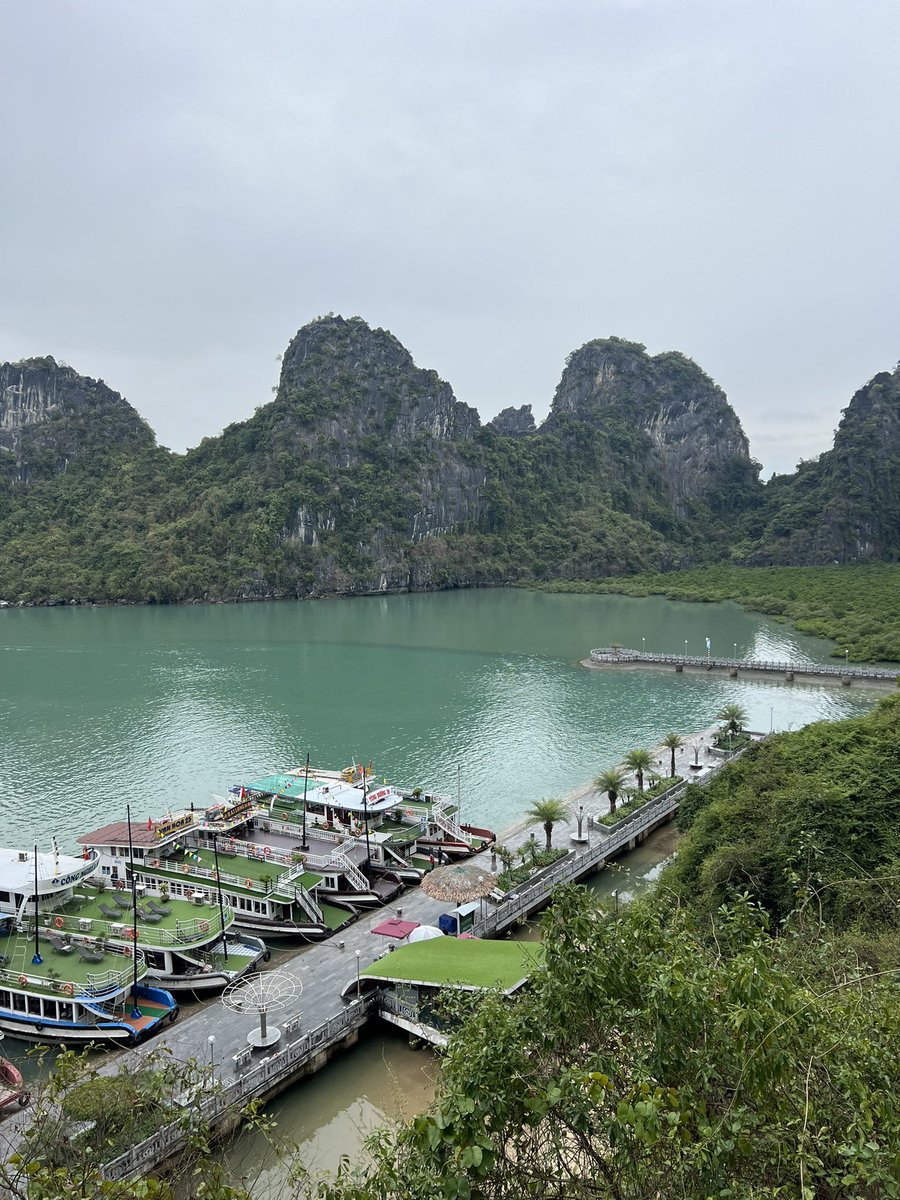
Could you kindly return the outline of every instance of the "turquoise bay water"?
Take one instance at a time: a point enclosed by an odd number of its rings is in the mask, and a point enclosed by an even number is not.
[[[571,792],[635,746],[653,747],[669,729],[687,733],[710,724],[723,701],[745,704],[753,729],[782,728],[861,711],[874,697],[862,691],[658,672],[590,672],[577,664],[592,648],[612,641],[664,651],[702,654],[709,635],[714,653],[826,662],[830,645],[732,605],[689,605],[657,599],[555,595],[500,589],[331,601],[206,607],[7,610],[0,613],[0,807],[3,845],[47,844],[54,833],[64,849],[84,830],[123,816],[128,803],[136,821],[223,794],[228,785],[301,763],[309,749],[314,765],[333,767],[374,758],[376,773],[398,783],[433,787],[461,797],[463,816],[502,829],[517,820],[534,799]]]

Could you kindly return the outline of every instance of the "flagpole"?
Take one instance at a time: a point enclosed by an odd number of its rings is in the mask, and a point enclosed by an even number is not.
[[[134,865],[130,805],[126,805],[128,833],[129,865],[131,880],[133,931],[132,943],[131,947],[133,964],[132,1019],[140,1019],[142,1014],[138,1004],[137,990],[138,984],[138,951],[136,879]]]
[[[364,765],[362,766],[363,780],[363,800],[364,818],[365,836],[367,852],[367,866],[371,871],[371,858],[369,838],[368,812],[367,805],[367,778]]]
[[[38,848],[36,844],[34,847],[34,920],[35,946],[32,961],[32,965],[39,965],[43,963],[43,959],[40,953],[39,944],[39,933],[38,929],[39,919],[38,873]]]
[[[303,807],[302,818],[302,828],[301,851],[308,852],[309,848],[307,840],[307,795],[310,755],[307,751],[304,779]]]

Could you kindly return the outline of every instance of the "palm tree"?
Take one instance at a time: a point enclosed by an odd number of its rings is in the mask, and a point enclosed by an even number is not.
[[[525,815],[542,823],[546,836],[546,849],[550,851],[552,832],[554,824],[563,820],[569,816],[568,806],[563,801],[556,799],[542,799],[532,805]]]
[[[619,794],[624,788],[626,777],[624,772],[619,768],[614,768],[603,773],[595,779],[594,786],[600,793],[607,792],[610,804],[609,813],[616,813],[616,802]]]
[[[652,766],[652,758],[647,750],[639,749],[630,751],[625,757],[624,765],[636,774],[639,792],[642,792],[644,783],[643,774],[645,770],[650,770]]]
[[[738,733],[742,730],[748,719],[746,708],[736,703],[725,703],[717,714],[716,719],[722,721],[726,730],[733,734]]]
[[[682,738],[676,733],[668,733],[663,740],[662,745],[671,751],[671,769],[670,774],[672,778],[676,775],[675,763],[675,758],[676,750],[680,748],[683,744]]]

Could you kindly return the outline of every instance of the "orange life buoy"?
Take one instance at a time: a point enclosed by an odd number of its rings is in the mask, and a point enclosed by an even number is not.
[[[190,874],[190,867],[188,863],[183,863],[181,869],[182,873],[186,874]]]
[[[253,889],[253,882],[248,876],[244,881],[244,885],[249,889]]]
[[[151,863],[152,867],[159,867],[160,865],[160,860],[158,859],[153,859]]]
[[[64,918],[60,915],[54,918],[54,926],[58,929],[62,929],[64,926]]]
[[[201,933],[206,933],[209,929],[209,922],[206,920],[201,920],[198,927]]]
[[[22,987],[27,986],[28,982],[28,978],[24,975],[20,975],[18,978],[18,984]]]
[[[124,931],[124,936],[129,939],[136,940],[137,932],[134,928],[130,927],[126,927]]]
[[[269,846],[264,846],[263,853],[266,858],[268,858],[271,856],[272,852]]]
[[[72,997],[74,994],[74,986],[71,982],[67,982],[63,987],[63,993],[68,997]]]
[[[131,958],[133,953],[132,948],[126,945],[123,949],[123,953],[126,958]]]

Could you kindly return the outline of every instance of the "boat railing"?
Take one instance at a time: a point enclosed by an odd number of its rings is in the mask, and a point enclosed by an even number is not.
[[[146,971],[144,956],[140,949],[129,954],[131,948],[106,945],[103,950],[104,959],[108,953],[122,958],[122,968],[86,973],[86,981],[67,979],[60,973],[55,971],[52,977],[29,970],[30,963],[19,969],[0,966],[0,986],[7,986],[14,990],[27,990],[56,993],[64,999],[80,995],[101,995],[127,987],[134,977],[133,959],[137,958],[138,977],[142,977]],[[91,950],[95,950],[94,946],[88,943]]]
[[[137,927],[131,924],[131,913],[123,910],[121,922],[100,918],[58,913],[52,917],[48,914],[46,920],[52,923],[52,928],[48,925],[42,933],[45,937],[49,934],[70,934],[74,938],[111,938],[142,942],[152,946],[178,946],[186,943],[207,941],[222,929],[222,917],[217,907],[207,912],[199,913],[194,917],[176,919],[175,928],[163,927],[138,921]],[[224,905],[226,929],[233,916],[230,906]]]

